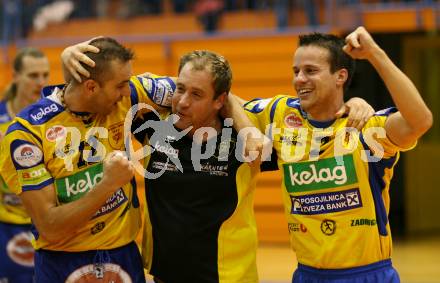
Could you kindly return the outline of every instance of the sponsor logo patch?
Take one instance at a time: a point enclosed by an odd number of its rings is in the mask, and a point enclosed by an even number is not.
[[[20,197],[15,194],[11,193],[3,193],[3,197],[2,201],[4,205],[17,206],[22,205],[22,203]]]
[[[105,227],[105,222],[99,222],[94,226],[93,226],[91,230],[91,234],[94,235],[102,231]]]
[[[288,223],[288,227],[289,233],[294,232],[300,232],[305,233],[307,232],[307,228],[304,224],[296,223]]]
[[[123,144],[123,132],[124,122],[120,122],[112,125],[108,128],[109,132],[109,142],[110,146],[114,149],[121,149]]]
[[[377,223],[376,219],[352,219],[351,222],[351,226],[376,226],[377,224]]]
[[[53,103],[46,107],[41,107],[36,111],[34,113],[30,114],[30,116],[33,120],[37,122],[43,118],[45,116],[51,113],[57,112],[59,109],[57,105],[58,104]]]
[[[17,170],[17,171],[19,178],[20,183],[24,186],[32,185],[36,185],[41,183],[51,178],[51,176],[50,175],[46,169],[44,164],[40,164],[40,165],[30,168],[21,170]]]
[[[88,168],[73,175],[63,178],[55,180],[58,198],[61,203],[66,203],[74,201],[80,198],[89,191],[93,189],[98,182],[102,179],[103,173],[103,167],[101,163]],[[128,199],[123,190],[119,188],[96,213],[93,218],[95,218],[108,213],[116,209],[128,200]]]
[[[28,267],[34,267],[34,250],[31,243],[32,235],[30,232],[21,232],[13,237],[7,244],[6,250],[8,255],[12,261],[20,265]]]
[[[300,117],[299,117],[294,113],[289,113],[289,114],[285,116],[284,121],[285,125],[289,128],[298,128],[303,126],[302,121]]]
[[[336,159],[332,157],[325,159],[321,159],[317,161],[293,163],[289,163],[283,164],[285,185],[288,192],[306,192],[315,190],[319,190],[331,188],[335,188],[352,184],[357,183],[357,178],[352,155],[343,155],[343,165],[338,165]]]
[[[355,208],[362,207],[361,195],[358,188],[354,189],[336,192],[323,193],[319,194],[314,194],[299,196],[291,196],[291,202],[292,206],[291,210],[291,214],[308,215],[320,214],[329,213],[353,209]]]
[[[53,142],[57,140],[58,139],[64,138],[66,136],[66,132],[65,127],[60,125],[55,125],[57,126],[53,126],[47,130],[45,135],[47,140],[50,142]]]
[[[322,233],[328,236],[335,234],[336,228],[336,223],[334,220],[324,219],[321,224],[321,229]]]
[[[20,145],[14,150],[13,155],[14,160],[21,166],[24,167],[30,167],[35,165],[42,161],[43,157],[43,153],[42,152],[38,147],[34,145],[29,143],[25,143],[25,144]]]
[[[77,269],[69,275],[65,282],[66,283],[75,283],[98,282],[102,282],[125,283],[133,283],[128,273],[119,265],[111,263],[105,263],[103,264],[91,264],[83,266]]]

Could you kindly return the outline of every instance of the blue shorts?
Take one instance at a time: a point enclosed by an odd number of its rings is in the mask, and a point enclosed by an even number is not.
[[[136,244],[133,242],[125,246],[109,250],[105,250],[78,252],[67,252],[43,250],[37,250],[35,254],[35,283],[43,283],[64,282],[69,283],[92,282],[109,282],[132,283],[145,283],[145,277],[140,254]]]
[[[33,281],[34,265],[34,250],[31,243],[32,235],[30,231],[32,225],[21,225],[4,223],[0,222],[0,282],[6,281],[6,282],[29,283]]]
[[[382,261],[367,265],[353,268],[339,269],[319,269],[304,265],[299,264],[297,269],[293,275],[292,283],[374,283],[378,282],[385,283],[400,283],[400,279],[398,274],[392,266],[391,260],[387,259]]]

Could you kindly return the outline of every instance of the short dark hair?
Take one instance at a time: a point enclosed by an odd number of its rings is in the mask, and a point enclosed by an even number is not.
[[[232,80],[232,71],[228,61],[222,56],[216,53],[210,51],[204,50],[196,50],[186,54],[181,57],[179,65],[178,74],[187,63],[192,62],[194,70],[209,70],[213,78],[214,94],[214,99],[224,93],[228,94],[231,88]]]
[[[17,73],[21,72],[23,70],[23,66],[24,58],[28,56],[28,57],[39,58],[46,58],[46,55],[40,50],[36,48],[32,47],[27,47],[20,49],[16,55],[13,62],[13,70]],[[4,99],[6,100],[10,100],[14,98],[16,94],[17,90],[17,86],[16,83],[11,83],[10,85],[4,93]]]
[[[89,52],[85,52],[85,55],[95,62],[95,66],[91,67],[87,65],[82,63],[82,66],[90,73],[90,77],[87,79],[91,79],[102,85],[108,77],[109,73],[109,68],[111,61],[118,60],[123,63],[127,62],[133,59],[134,55],[134,52],[128,48],[125,47],[116,40],[112,38],[108,37],[101,37],[93,40],[88,44],[95,46],[99,49],[98,53]]]
[[[344,91],[346,91],[350,85],[355,71],[355,60],[346,53],[342,49],[346,42],[341,38],[331,34],[311,33],[312,34],[300,35],[299,38],[299,46],[315,46],[323,48],[329,51],[329,58],[330,71],[333,73],[343,68],[347,69],[348,75],[347,81],[344,84]]]

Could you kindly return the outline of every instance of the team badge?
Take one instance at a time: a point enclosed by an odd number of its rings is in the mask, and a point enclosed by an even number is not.
[[[118,123],[111,125],[108,130],[109,130],[109,142],[110,146],[114,149],[121,149],[123,144],[123,140],[124,134],[123,130],[124,128],[124,122],[118,122]]]
[[[116,264],[108,263],[104,263],[102,264],[90,264],[79,268],[69,275],[65,283],[84,283],[103,282],[126,283],[133,283],[128,273],[120,266]]]
[[[28,267],[34,267],[34,250],[31,243],[32,235],[30,232],[23,232],[14,236],[8,243],[6,248],[8,256],[12,259],[12,261],[20,265]]]
[[[284,121],[285,125],[289,128],[298,128],[302,126],[303,125],[302,122],[301,118],[300,118],[294,113],[289,113],[289,114],[285,116]]]
[[[321,224],[321,230],[325,235],[329,236],[334,234],[336,230],[336,222],[332,220],[326,219],[324,219]]]
[[[29,143],[26,143],[19,146],[14,150],[13,157],[15,161],[16,162],[21,166],[26,167],[30,167],[35,165],[42,161],[43,157],[43,153],[42,152],[38,147],[34,145]]]
[[[66,135],[66,131],[65,127],[60,125],[57,125],[52,127],[47,130],[45,135],[47,140],[50,142],[53,142],[57,140],[57,139],[64,138]]]

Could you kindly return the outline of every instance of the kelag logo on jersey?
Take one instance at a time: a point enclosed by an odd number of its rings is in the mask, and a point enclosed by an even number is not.
[[[76,200],[82,197],[85,193],[89,191],[102,179],[103,175],[103,167],[102,163],[100,163],[88,168],[73,175],[64,178],[58,179],[55,182],[57,188],[57,192],[60,202],[65,203],[71,202]]]
[[[40,107],[36,113],[35,111],[32,115],[31,113],[30,116],[34,121],[38,121],[40,120],[46,115],[50,113],[56,112],[59,110],[58,106],[54,103],[53,103],[48,106],[44,107]]]
[[[284,180],[287,191],[291,193],[298,192],[304,192],[339,187],[357,183],[357,178],[352,155],[343,155],[343,165],[338,165],[336,159],[333,157],[316,161],[296,163],[283,164],[284,172]]]
[[[66,203],[74,201],[80,198],[89,191],[94,188],[97,183],[103,178],[103,165],[100,163],[88,168],[73,175],[63,178],[55,180],[58,198],[61,203]],[[123,203],[127,201],[128,199],[123,190],[120,189],[116,191],[96,213],[93,218],[106,214],[116,209]]]

